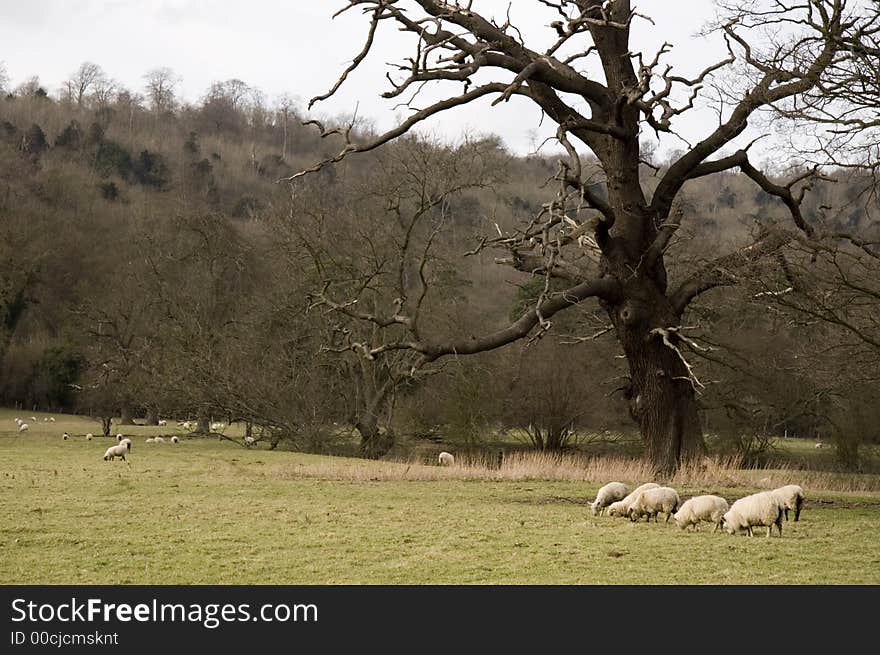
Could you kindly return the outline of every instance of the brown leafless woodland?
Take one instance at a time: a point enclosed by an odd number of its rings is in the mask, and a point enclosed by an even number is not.
[[[413,387],[429,372],[419,367],[419,354],[406,349],[392,349],[382,353],[371,353],[370,343],[379,340],[389,341],[436,332],[443,306],[456,292],[456,278],[447,262],[450,254],[452,226],[457,220],[452,200],[463,191],[488,187],[498,182],[505,157],[479,140],[451,148],[417,139],[402,140],[375,155],[368,175],[350,174],[344,183],[324,180],[309,187],[301,185],[293,192],[289,216],[281,217],[279,234],[287,257],[295,261],[305,252],[313,269],[325,282],[309,296],[308,313],[327,328],[327,339],[321,351],[336,354],[334,367],[341,384],[340,396],[346,400],[345,420],[361,434],[361,454],[372,457],[384,455],[394,444],[394,436],[387,428],[399,391]],[[382,316],[386,306],[406,306],[408,312]],[[334,297],[344,297],[346,302],[337,302]]]
[[[853,84],[864,71],[880,28],[877,3],[834,0],[719,2],[720,17],[713,28],[727,43],[728,57],[682,75],[663,62],[671,43],[652,53],[629,41],[632,22],[652,19],[636,11],[629,0],[534,0],[547,11],[550,47],[531,47],[511,20],[479,13],[480,3],[431,0],[350,0],[340,11],[362,12],[368,34],[362,49],[328,92],[313,99],[309,105],[330,97],[371,52],[384,30],[397,28],[412,35],[415,50],[391,68],[386,98],[400,98],[413,110],[403,122],[387,132],[358,141],[349,130],[322,130],[324,135],[340,134],[346,141],[339,153],[300,173],[313,173],[354,153],[369,151],[400,137],[426,120],[465,104],[488,100],[494,105],[516,97],[536,104],[557,126],[556,139],[564,150],[555,179],[558,191],[527,224],[501,234],[486,235],[477,247],[507,250],[505,261],[520,270],[545,277],[547,281],[532,310],[506,327],[479,337],[428,337],[411,328],[404,337],[357,345],[364,357],[379,358],[404,350],[418,353],[418,368],[446,356],[484,352],[550,330],[555,313],[593,299],[605,312],[628,362],[629,376],[625,393],[646,445],[646,457],[665,473],[705,450],[696,397],[700,384],[692,369],[685,320],[691,303],[709,290],[738,283],[757,266],[796,242],[830,243],[826,229],[806,218],[801,205],[822,165],[851,156],[869,122],[871,89]],[[702,218],[679,209],[677,201],[687,181],[739,169],[763,192],[785,204],[790,220],[782,225],[765,224],[751,244],[709,261],[683,277],[668,269],[667,250],[684,222],[697,227]],[[821,147],[811,150],[814,166],[784,180],[776,179],[750,159],[750,146],[729,148],[761,110],[773,110],[780,119],[811,126]],[[642,178],[641,134],[672,133],[693,107],[704,85],[726,79],[717,126],[679,154],[648,189]],[[403,296],[391,307],[358,316],[374,325],[409,324],[417,307],[414,298]],[[442,100],[419,106],[418,91],[426,85],[446,90]],[[564,281],[564,290],[551,290],[551,277]],[[350,298],[324,299],[343,309]],[[850,166],[867,163],[857,155],[845,160]],[[839,127],[849,136],[842,143]]]

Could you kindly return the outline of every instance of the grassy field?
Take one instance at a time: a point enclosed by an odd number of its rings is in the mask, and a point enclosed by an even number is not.
[[[134,439],[129,463],[100,459],[111,439],[84,440],[82,434],[100,432],[97,422],[56,415],[56,423],[35,422],[28,433],[19,436],[12,418],[32,416],[0,409],[0,584],[61,584],[361,584],[880,584],[880,495],[874,477],[849,486],[844,478],[806,478],[807,504],[800,521],[785,523],[782,539],[714,534],[705,525],[699,533],[682,533],[672,524],[647,524],[590,515],[587,504],[604,479],[593,480],[563,460],[531,468],[522,463],[500,471],[456,466],[449,469],[412,463],[377,462],[244,448],[227,440],[183,437],[181,444],[145,444],[144,436],[175,431],[175,426],[123,428]],[[683,496],[715,492],[731,500],[760,488],[758,481],[776,475],[774,482],[798,481],[799,471],[751,471],[744,478],[721,472],[673,481]],[[592,470],[599,476],[632,470],[610,468]],[[69,442],[60,438],[64,429],[74,436]]]

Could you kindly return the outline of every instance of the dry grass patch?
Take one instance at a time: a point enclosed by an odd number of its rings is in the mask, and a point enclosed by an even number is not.
[[[513,481],[545,480],[550,481],[578,481],[600,484],[613,480],[636,483],[655,479],[650,466],[643,461],[619,457],[590,457],[574,454],[517,452],[506,455],[500,465],[495,457],[458,455],[454,465],[447,467],[425,464],[420,461],[372,461],[331,457],[315,457],[299,464],[285,473],[293,477],[354,481],[508,480]],[[774,488],[787,484],[800,484],[806,488],[823,491],[854,492],[880,492],[880,475],[801,470],[783,465],[773,469],[744,469],[738,457],[708,457],[683,467],[673,477],[662,481],[673,486],[692,487],[725,487]]]

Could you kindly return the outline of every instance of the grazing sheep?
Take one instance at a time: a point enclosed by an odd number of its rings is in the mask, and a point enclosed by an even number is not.
[[[164,443],[165,439],[161,436],[156,436],[153,440],[157,443]]]
[[[24,432],[28,430],[29,428],[29,424],[22,422],[19,427],[19,432]]]
[[[50,422],[56,422],[56,419],[53,417],[49,417],[48,420]]]
[[[172,443],[176,444],[179,442],[179,438],[175,435],[173,435],[170,440],[171,440]]]
[[[742,529],[746,530],[749,536],[753,536],[752,526],[767,526],[767,538],[771,536],[773,524],[777,526],[781,538],[784,507],[778,497],[772,491],[766,491],[747,496],[736,501],[722,517],[723,529],[731,535]]]
[[[797,522],[805,499],[802,487],[798,485],[791,484],[772,490],[772,493],[776,495],[783,505],[784,509],[784,517],[787,522],[789,510],[794,510],[795,514],[794,521]]]
[[[90,441],[91,440],[93,439],[93,435],[92,433],[88,433],[85,435],[85,439]]]
[[[149,437],[145,439],[145,443],[153,443],[157,440],[156,439],[152,437]]]
[[[725,499],[715,495],[701,495],[685,501],[673,517],[679,528],[685,529],[693,525],[694,531],[698,530],[698,525],[702,520],[713,523],[713,533],[722,526],[722,517],[729,509],[729,504]]]
[[[64,432],[62,436],[63,440],[68,440],[70,437],[69,433],[65,432]]]
[[[43,422],[48,422],[48,418],[46,417],[44,417],[43,420]]]
[[[250,436],[245,436],[244,438],[244,442],[247,448],[255,444],[255,440],[254,437]]]
[[[167,425],[167,420],[161,419],[158,420],[158,424],[159,426],[163,426]]]
[[[19,425],[23,422],[21,418],[17,417],[14,420],[17,425]]]
[[[33,422],[37,422],[37,417],[33,416],[31,416],[30,419]]]
[[[656,523],[658,514],[662,512],[666,514],[665,523],[669,520],[681,504],[680,497],[676,490],[670,487],[657,487],[643,490],[629,506],[628,515],[631,521],[637,521],[643,516],[647,516],[648,522],[653,517]]]
[[[594,516],[602,514],[609,505],[613,502],[622,500],[630,490],[626,484],[618,482],[611,482],[598,489],[595,500],[591,504],[591,511]]]
[[[454,465],[454,457],[450,452],[444,451],[439,454],[438,459],[439,465],[444,466],[450,466]]]
[[[222,422],[214,422],[216,423],[211,423],[210,427],[212,431],[219,431],[223,430],[226,426],[226,424]]]
[[[608,516],[614,516],[623,517],[628,516],[628,510],[633,501],[645,490],[660,487],[657,483],[650,482],[639,486],[631,492],[622,500],[615,502],[608,506],[607,510]]]
[[[103,459],[106,461],[114,460],[117,456],[126,462],[125,454],[131,450],[131,443],[127,440],[114,446],[110,446],[105,452]]]
[[[824,444],[821,442],[817,442],[814,447],[816,449],[820,449],[824,447]]]

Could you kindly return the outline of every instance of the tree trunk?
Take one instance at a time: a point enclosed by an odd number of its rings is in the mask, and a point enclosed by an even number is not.
[[[101,417],[101,420],[103,436],[108,437],[110,436],[112,417]]]
[[[630,382],[625,394],[629,402],[630,415],[639,427],[645,448],[645,457],[658,475],[671,475],[682,463],[704,455],[705,449],[695,393],[696,380],[685,363],[685,353],[681,348],[683,344],[677,332],[680,322],[667,300],[650,280],[644,280],[642,284],[634,285],[628,297],[621,305],[608,309],[629,366]]]
[[[194,432],[201,434],[206,434],[210,432],[210,422],[207,410],[203,409],[200,409],[197,416],[197,424]]]
[[[394,446],[394,439],[393,434],[388,430],[384,434],[380,431],[376,417],[368,415],[357,422],[355,426],[361,436],[360,451],[363,457],[371,459],[377,459],[386,454]]]
[[[156,426],[159,424],[159,413],[158,408],[152,406],[147,408],[145,420],[145,425]]]
[[[135,425],[135,424],[131,407],[126,405],[121,408],[121,412],[120,424],[123,425]]]

